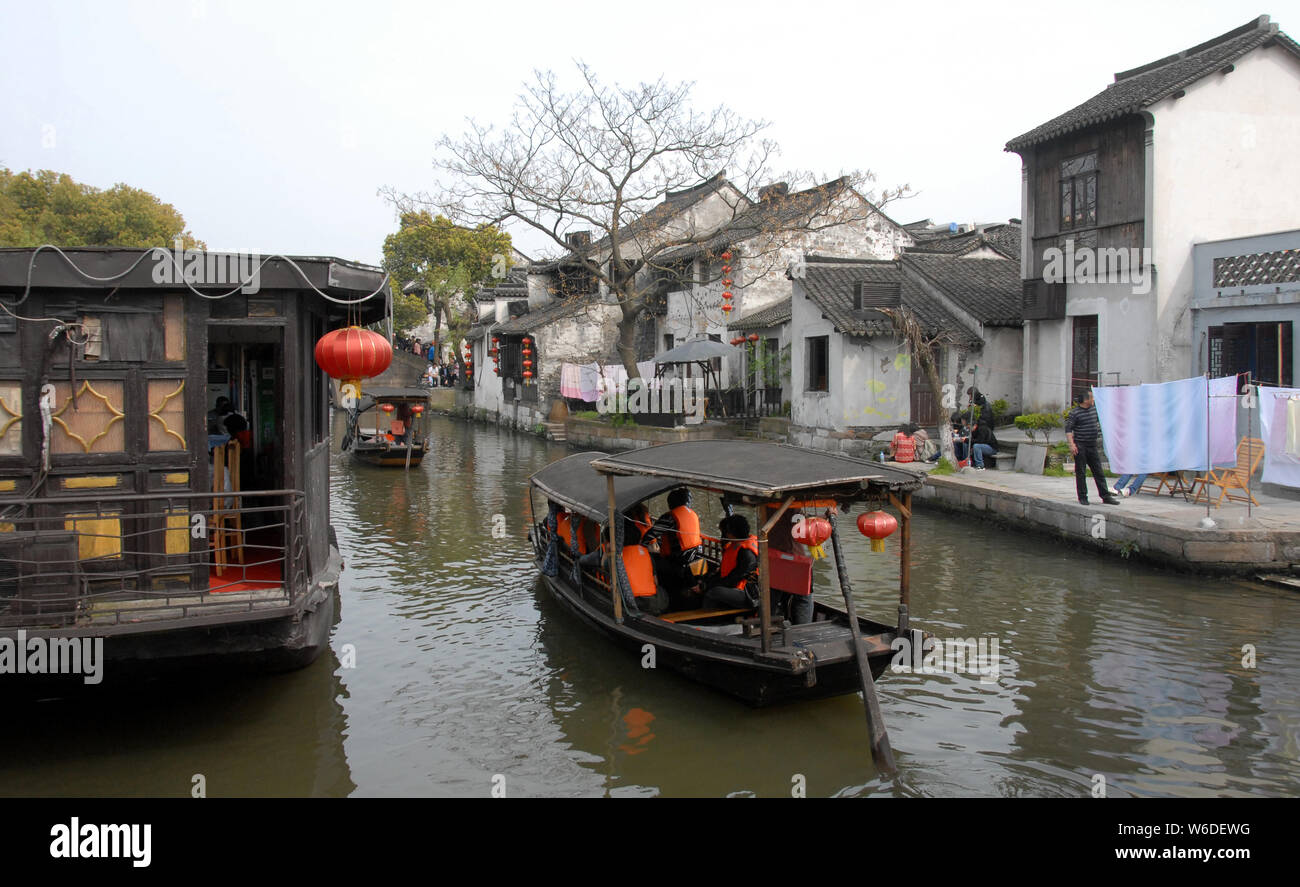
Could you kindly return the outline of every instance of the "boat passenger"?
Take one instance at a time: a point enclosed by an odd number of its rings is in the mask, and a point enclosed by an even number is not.
[[[584,530],[585,519],[580,516],[576,516],[566,511],[561,511],[556,517],[557,534],[562,541],[565,551],[572,551],[572,531],[573,521],[575,517],[579,531],[577,540],[579,554],[588,554],[587,534]]]
[[[759,568],[757,536],[751,535],[748,521],[743,515],[733,514],[722,521],[721,529],[725,542],[721,563],[716,575],[710,574],[712,578],[711,586],[704,596],[703,603],[705,607],[728,608],[745,608],[756,607],[759,602],[758,582],[754,578]]]
[[[651,554],[646,547],[634,541],[638,538],[638,529],[630,518],[625,520],[624,529],[624,544],[622,552],[623,566],[637,607],[644,612],[657,616],[667,611],[670,605],[669,596],[656,580]]]
[[[702,557],[699,515],[690,507],[690,490],[685,487],[678,487],[668,494],[669,511],[655,522],[651,531],[660,542],[661,554],[659,561],[660,581],[672,588],[678,588],[695,585],[695,579],[704,573],[708,563]]]

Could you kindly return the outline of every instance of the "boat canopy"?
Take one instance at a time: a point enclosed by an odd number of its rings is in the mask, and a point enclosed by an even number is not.
[[[393,387],[378,386],[364,388],[358,406],[358,412],[363,412],[372,408],[379,403],[428,403],[429,397],[429,390],[421,387]]]
[[[591,471],[609,475],[659,479],[716,491],[773,500],[797,493],[817,492],[836,498],[852,499],[881,497],[890,493],[910,492],[922,487],[923,477],[904,469],[836,454],[759,441],[705,440],[662,445],[591,460]]]
[[[551,500],[599,523],[608,518],[608,494],[605,479],[590,466],[593,460],[609,457],[606,452],[582,452],[554,462],[532,476],[531,483]],[[665,492],[679,485],[678,481],[668,478],[646,477],[620,477],[615,480],[616,508],[624,513],[637,503]]]

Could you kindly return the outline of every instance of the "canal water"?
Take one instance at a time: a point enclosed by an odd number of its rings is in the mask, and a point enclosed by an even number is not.
[[[877,685],[900,771],[895,781],[880,780],[872,768],[858,695],[758,711],[639,662],[577,623],[540,585],[525,536],[528,519],[527,477],[568,451],[525,435],[434,417],[433,451],[417,471],[359,467],[334,458],[331,515],[346,562],[331,653],[297,673],[259,676],[211,675],[199,683],[158,678],[135,686],[8,704],[0,757],[0,795],[188,795],[200,775],[208,795],[486,796],[503,788],[507,796],[786,796],[802,785],[809,796],[1087,796],[1103,789],[1108,796],[1295,795],[1300,784],[1300,597],[1243,582],[1163,573],[973,520],[921,511],[914,522],[913,620],[941,639],[997,639],[997,660],[985,646],[984,673],[885,673]],[[844,537],[860,613],[893,620],[896,606],[897,542],[878,555],[854,532]],[[825,561],[814,578],[817,593],[833,600],[835,586]]]

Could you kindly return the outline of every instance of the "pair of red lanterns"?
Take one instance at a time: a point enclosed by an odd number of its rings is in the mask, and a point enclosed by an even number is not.
[[[383,403],[378,406],[384,413],[389,414],[393,413],[395,409],[395,405],[391,403]],[[411,412],[418,417],[424,412],[424,405],[416,404],[411,407]]]
[[[722,295],[723,303],[721,307],[724,314],[729,314],[733,309],[732,301],[733,297],[730,288],[734,282],[730,275],[732,271],[732,267],[730,263],[732,258],[732,254],[730,250],[726,250],[721,253],[721,257],[723,264],[721,268],[723,275],[722,283],[724,288]]]
[[[822,544],[830,538],[832,530],[830,522],[826,518],[818,517],[810,517],[796,523],[791,533],[794,540],[808,547],[814,560],[826,556]],[[897,529],[897,519],[883,510],[861,514],[856,521],[858,531],[871,540],[871,548],[874,553],[884,551],[884,539]]]
[[[739,336],[731,340],[730,343],[733,346],[738,346],[743,344],[747,341],[754,343],[759,341],[760,337],[757,333],[753,333],[748,336]]]

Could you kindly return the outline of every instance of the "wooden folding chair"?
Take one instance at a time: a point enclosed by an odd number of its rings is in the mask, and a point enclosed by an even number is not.
[[[1155,495],[1159,495],[1167,488],[1171,497],[1181,493],[1186,501],[1190,491],[1180,471],[1173,472],[1159,472],[1151,473],[1148,477],[1148,481],[1153,479],[1158,481],[1158,486],[1153,490],[1149,490]],[[1148,488],[1144,482],[1143,489]]]
[[[1191,482],[1192,502],[1198,502],[1203,493],[1209,501],[1211,486],[1219,487],[1221,492],[1214,506],[1219,507],[1226,496],[1230,501],[1249,502],[1255,505],[1259,504],[1250,489],[1249,480],[1263,459],[1265,451],[1265,442],[1257,438],[1244,438],[1238,443],[1236,466],[1219,469],[1212,469],[1205,475],[1199,476]],[[1231,490],[1245,490],[1246,496],[1234,495]]]

